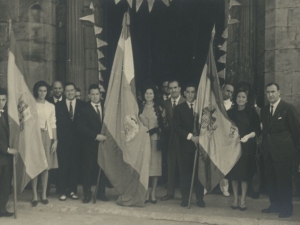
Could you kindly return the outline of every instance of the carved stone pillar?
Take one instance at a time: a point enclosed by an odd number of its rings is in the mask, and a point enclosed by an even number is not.
[[[266,0],[265,16],[266,20],[265,35],[266,35],[265,42],[265,83],[276,82],[281,86],[281,95],[284,100],[290,102],[298,108],[298,112],[300,112],[300,69],[300,65],[299,61],[300,57],[300,33],[299,29],[300,13],[300,1],[290,0],[280,1],[282,0]]]
[[[67,68],[66,81],[73,82],[82,90],[84,90],[85,82],[84,75],[84,51],[83,30],[83,26],[79,18],[83,16],[82,9],[83,11],[83,0],[68,0],[67,3],[67,21],[66,25],[67,33]]]

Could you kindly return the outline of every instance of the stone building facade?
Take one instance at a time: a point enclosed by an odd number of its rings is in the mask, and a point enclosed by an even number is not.
[[[101,12],[101,0],[4,0],[0,0],[0,78],[1,86],[6,86],[7,60],[8,36],[8,19],[12,19],[15,34],[20,45],[27,67],[28,73],[32,82],[42,79],[50,83],[56,79],[75,82],[85,94],[89,84],[97,82],[99,78],[95,37],[93,33],[93,28],[90,24],[80,21],[79,18],[91,13],[90,4],[93,1],[95,8]],[[282,98],[295,105],[300,113],[300,65],[299,61],[300,57],[300,28],[299,24],[300,18],[300,0],[238,0],[242,6],[230,9],[231,16],[241,21],[230,26],[229,31],[226,79],[235,84],[241,81],[247,81],[251,83],[257,95],[263,96],[265,84],[273,81],[278,83],[281,87]],[[103,23],[100,15],[96,22]],[[103,79],[108,75],[104,73]]]

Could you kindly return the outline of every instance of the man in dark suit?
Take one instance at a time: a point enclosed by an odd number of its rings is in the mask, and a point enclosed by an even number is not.
[[[64,90],[63,85],[61,81],[54,81],[52,84],[52,93],[54,95],[47,99],[49,102],[54,104],[60,101],[66,100],[65,99],[65,97],[63,95]]]
[[[279,218],[286,218],[292,216],[293,212],[292,195],[292,183],[293,161],[295,156],[295,152],[299,147],[300,127],[295,108],[290,104],[280,99],[280,89],[278,84],[274,83],[266,84],[266,93],[269,104],[262,108],[261,113],[261,118],[263,129],[263,136],[262,145],[265,164],[265,170],[269,192],[269,196],[270,204],[269,208],[262,210],[262,213],[279,213]]]
[[[95,172],[99,171],[99,166],[97,162],[97,158],[99,142],[105,141],[107,137],[101,134],[103,116],[104,118],[103,109],[103,105],[101,102],[101,95],[99,85],[95,84],[91,84],[89,88],[89,94],[88,94],[90,101],[81,111],[78,123],[78,129],[81,134],[84,138],[83,169],[84,167],[83,178],[83,188],[84,196],[83,203],[89,203],[91,199],[92,194],[91,189],[92,183],[92,179]],[[108,201],[108,199],[105,195],[105,188],[107,179],[103,171],[101,171],[100,179],[99,188],[97,192],[97,198],[104,201]]]
[[[65,83],[65,94],[66,98],[64,101],[60,101],[55,104],[57,124],[57,129],[58,145],[57,149],[59,168],[58,167],[57,188],[57,193],[61,196],[58,198],[62,201],[65,201],[68,194],[72,199],[78,199],[77,192],[77,184],[78,170],[80,161],[81,141],[81,137],[78,131],[77,131],[79,115],[81,110],[85,105],[85,102],[75,98],[76,86],[72,83]]]
[[[14,215],[14,213],[9,212],[6,210],[6,206],[9,199],[9,195],[11,183],[12,173],[12,155],[17,154],[16,150],[12,148],[9,148],[9,133],[8,118],[6,105],[7,99],[7,94],[6,89],[0,88],[0,217],[10,217]]]
[[[182,174],[181,178],[182,180],[181,184],[182,198],[181,206],[185,208],[188,204],[188,202],[193,170],[194,161],[195,155],[195,151],[199,142],[198,130],[194,125],[195,123],[194,112],[196,93],[196,86],[193,84],[188,84],[184,92],[186,98],[186,102],[175,107],[174,112],[173,125],[174,123],[174,129],[179,138],[180,144],[180,153]],[[195,188],[197,203],[198,207],[205,207],[205,204],[203,200],[204,188],[199,181],[197,173],[198,171],[196,168],[195,179]]]
[[[176,106],[185,102],[185,98],[181,97],[180,91],[181,91],[180,83],[176,80],[171,80],[169,83],[169,89],[171,96],[170,98],[165,101],[165,104],[166,118],[169,125],[170,132],[169,135],[169,139],[167,159],[168,174],[167,193],[161,200],[163,201],[168,200],[174,198],[175,190],[175,171],[176,165],[178,166],[180,177],[181,179],[181,164],[179,150],[179,143],[177,134],[174,132],[173,121],[173,115],[175,106]]]

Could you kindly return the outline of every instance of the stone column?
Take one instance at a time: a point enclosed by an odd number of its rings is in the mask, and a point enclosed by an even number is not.
[[[83,29],[83,25],[79,19],[83,16],[83,6],[84,0],[68,0],[67,3],[67,21],[66,25],[67,33],[67,68],[66,81],[73,82],[84,92],[85,83],[84,62],[84,52]]]
[[[296,106],[299,113],[300,111],[300,55],[300,29],[299,25],[300,17],[300,0],[266,0],[266,6],[265,17],[266,21],[265,26],[265,83],[276,82],[281,86],[281,98]]]

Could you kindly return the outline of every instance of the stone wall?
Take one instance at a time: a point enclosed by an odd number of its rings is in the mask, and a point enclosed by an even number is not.
[[[55,76],[56,66],[56,5],[53,0],[42,0],[38,1],[34,0],[12,0],[8,1],[2,0],[0,2],[1,13],[1,23],[0,27],[1,31],[1,43],[5,43],[2,45],[0,62],[1,80],[2,86],[6,87],[7,59],[7,49],[8,45],[7,32],[7,20],[12,19],[13,30],[22,53],[28,75],[30,79],[30,89],[34,85],[32,84],[39,80],[44,80],[51,83]]]
[[[291,103],[297,107],[298,112],[300,112],[300,33],[300,0],[266,0],[265,19],[266,17],[265,38],[265,83],[276,82],[281,86],[281,95],[283,99]]]

